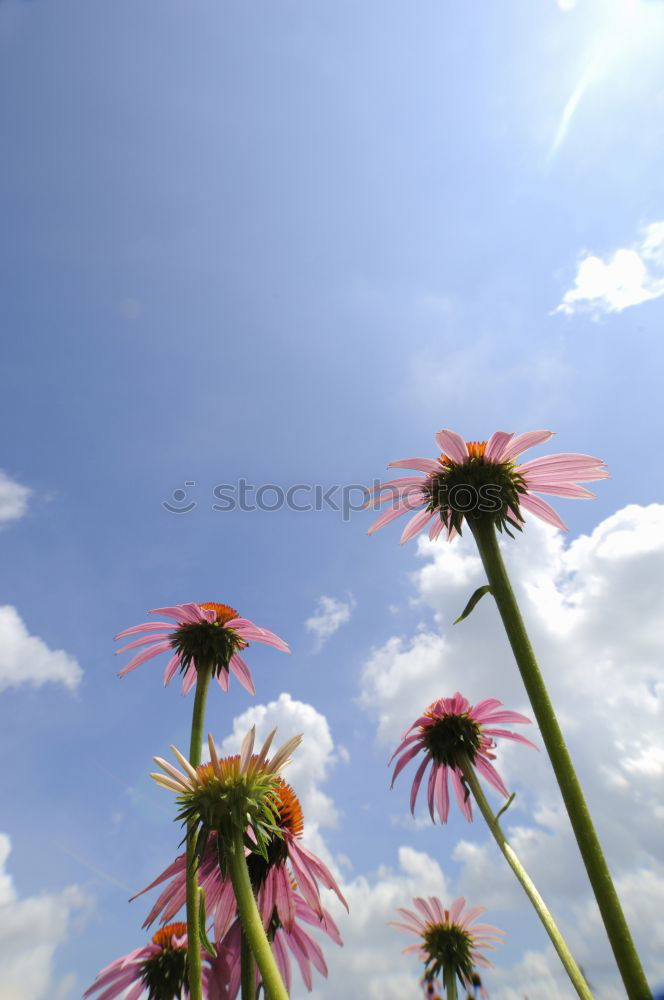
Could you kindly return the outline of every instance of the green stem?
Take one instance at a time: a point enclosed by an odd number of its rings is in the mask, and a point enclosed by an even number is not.
[[[629,1000],[649,1000],[652,996],[628,927],[581,788],[531,645],[503,561],[493,523],[487,518],[482,517],[469,522],[500,614],[545,745],[551,761],[581,854]]]
[[[256,990],[253,955],[247,939],[246,935],[243,930],[241,933],[241,994],[242,1000],[256,1000]]]
[[[268,1000],[288,1000],[288,994],[283,983],[258,910],[245,858],[243,836],[242,831],[238,829],[233,832],[232,839],[227,847],[228,868],[234,890],[242,927],[260,971]]]
[[[445,988],[446,1000],[457,1000],[457,983],[456,972],[454,968],[445,968],[443,975],[443,984]]]
[[[460,763],[464,776],[471,790],[479,808],[499,848],[531,901],[561,960],[578,995],[583,1000],[594,1000],[582,973],[567,946],[540,894],[505,837],[501,828],[486,798],[471,762],[467,758]]]
[[[190,1000],[203,1000],[202,983],[201,951],[199,929],[198,864],[195,855],[195,841],[193,837],[194,820],[189,824],[187,840],[186,897],[188,945],[187,954],[187,963]],[[203,668],[198,671],[192,719],[189,761],[194,768],[200,765],[206,697],[212,670],[208,668]]]

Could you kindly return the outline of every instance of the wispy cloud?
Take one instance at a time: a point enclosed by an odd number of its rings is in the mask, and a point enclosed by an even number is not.
[[[658,221],[647,226],[642,240],[626,248],[619,248],[610,256],[604,259],[594,254],[587,254],[579,260],[574,286],[565,293],[561,302],[553,312],[570,315],[576,312],[583,311],[597,314],[622,311],[627,308],[664,296],[664,221]]]
[[[324,595],[319,598],[315,614],[305,621],[305,628],[315,636],[316,642],[316,650],[319,651],[331,636],[344,624],[348,622],[355,604],[352,595],[346,602]]]
[[[28,488],[10,478],[4,471],[0,469],[0,526],[10,521],[18,519],[24,515],[27,509],[27,501],[31,492]]]

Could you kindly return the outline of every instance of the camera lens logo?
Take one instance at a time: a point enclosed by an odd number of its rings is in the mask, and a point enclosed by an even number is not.
[[[193,510],[197,505],[196,501],[192,500],[185,504],[188,496],[187,491],[181,488],[176,488],[171,495],[172,502],[166,501],[162,501],[162,506],[168,511],[176,514],[187,513]],[[196,487],[196,481],[186,481],[184,485],[187,487]]]

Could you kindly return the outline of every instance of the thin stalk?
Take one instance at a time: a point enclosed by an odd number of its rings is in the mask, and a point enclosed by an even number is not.
[[[652,996],[628,927],[581,788],[529,639],[502,557],[493,523],[484,517],[469,521],[489,582],[556,777],[580,851],[629,1000],[650,1000]]]
[[[241,994],[242,1000],[256,1000],[256,988],[253,955],[245,933],[241,930]]]
[[[443,975],[443,984],[445,988],[446,1000],[457,1000],[457,980],[455,968],[445,968]]]
[[[467,757],[461,764],[463,773],[481,812],[498,846],[533,905],[563,964],[578,995],[583,1000],[593,1000],[592,994],[563,937],[537,889],[506,838],[485,796],[474,769]]]
[[[202,983],[201,949],[199,935],[198,865],[195,855],[195,843],[193,832],[195,821],[188,825],[187,845],[186,896],[188,945],[187,952],[187,963],[190,1000],[203,1000]],[[202,668],[198,671],[192,719],[189,761],[194,768],[200,764],[206,698],[211,674],[210,668]]]
[[[258,910],[250,879],[245,857],[242,831],[238,829],[233,832],[232,839],[227,848],[228,868],[234,890],[242,927],[261,974],[266,995],[269,1000],[288,1000],[288,993],[283,983]]]

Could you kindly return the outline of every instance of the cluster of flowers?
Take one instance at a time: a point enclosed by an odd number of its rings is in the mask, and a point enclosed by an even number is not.
[[[302,844],[304,820],[296,793],[281,775],[301,737],[293,737],[271,754],[274,730],[258,749],[251,729],[237,755],[219,758],[212,735],[208,737],[209,761],[189,760],[175,747],[171,747],[181,769],[156,756],[160,772],[151,775],[158,784],[176,794],[180,819],[186,827],[187,848],[137,896],[160,886],[161,890],[143,925],[162,924],[150,943],[119,959],[100,972],[85,996],[108,1000],[126,993],[126,1000],[174,1000],[199,995],[191,982],[192,956],[200,955],[202,995],[212,1000],[245,995],[245,969],[250,968],[252,1000],[259,994],[261,970],[245,963],[247,924],[231,869],[237,833],[260,922],[286,991],[291,992],[293,958],[309,991],[313,984],[312,970],[328,974],[322,950],[310,932],[314,928],[341,946],[340,931],[321,900],[321,886],[333,892],[347,909],[345,898],[326,864]],[[516,459],[525,450],[550,438],[551,432],[537,431],[517,436],[497,431],[486,443],[468,443],[450,430],[437,433],[438,458],[410,458],[390,464],[420,473],[380,485],[371,503],[379,507],[391,496],[391,508],[380,515],[370,532],[415,509],[401,537],[405,542],[427,526],[432,540],[444,531],[448,541],[461,532],[465,520],[474,532],[480,522],[502,530],[521,529],[525,511],[559,527],[565,527],[556,513],[538,494],[583,498],[593,495],[578,484],[607,477],[601,460],[574,454],[553,455],[516,466]],[[498,739],[534,746],[527,738],[504,727],[531,722],[525,715],[507,710],[493,697],[473,705],[458,692],[431,703],[404,733],[393,755],[392,785],[405,767],[420,757],[409,794],[412,812],[426,777],[426,799],[431,818],[446,823],[450,812],[450,788],[463,817],[472,820],[471,790],[486,819],[486,801],[476,782],[479,775],[504,797],[510,794],[493,763]],[[149,612],[169,621],[146,622],[123,631],[117,638],[133,637],[119,652],[138,650],[120,673],[124,675],[154,657],[168,653],[164,685],[180,671],[184,694],[214,676],[223,691],[228,691],[231,673],[251,695],[256,691],[243,652],[254,641],[288,653],[288,645],[275,634],[241,617],[228,605],[190,603]],[[485,909],[458,898],[446,907],[435,896],[414,898],[414,910],[400,908],[394,926],[418,938],[405,952],[416,954],[424,965],[422,985],[426,997],[455,997],[458,982],[471,998],[487,996],[477,968],[491,965],[484,952],[502,939],[502,930],[476,921]],[[189,922],[192,908],[188,878],[194,863],[201,942],[188,942],[188,924],[172,922],[185,905]],[[477,497],[488,486],[495,487],[491,505],[462,509],[454,501],[455,489],[469,486]]]

